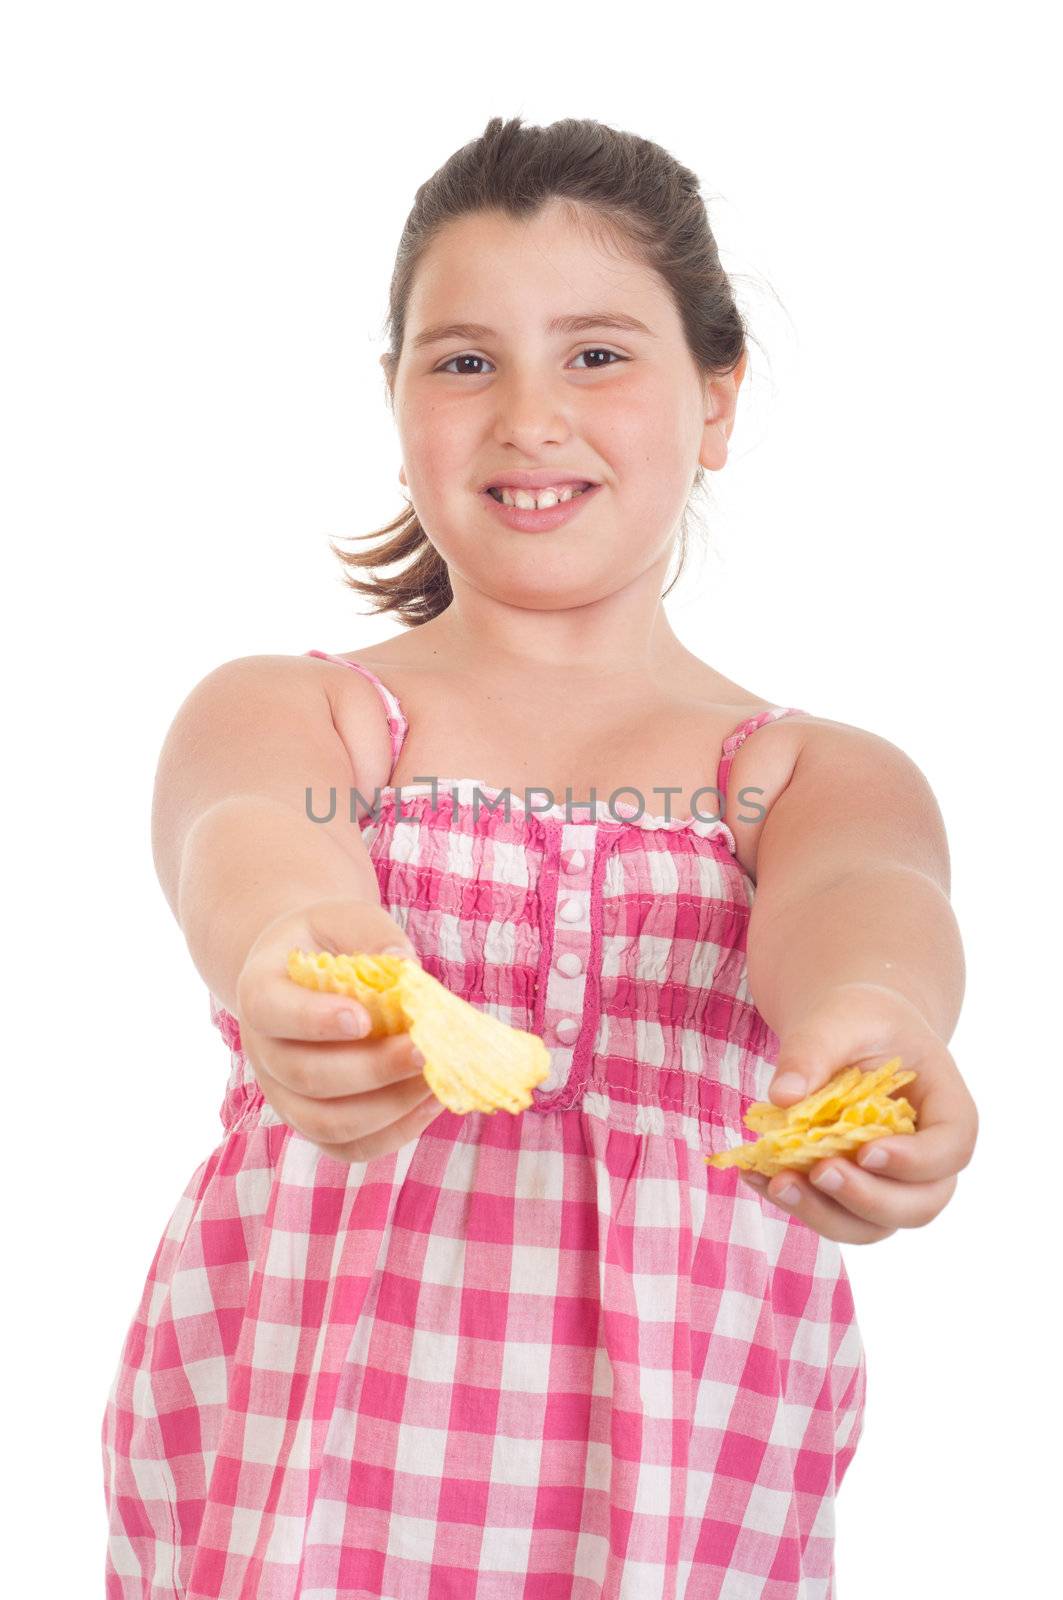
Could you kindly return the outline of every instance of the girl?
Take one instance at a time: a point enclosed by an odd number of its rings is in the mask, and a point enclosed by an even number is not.
[[[862,1432],[866,1361],[839,1244],[872,1243],[936,1217],[976,1143],[977,1111],[948,1050],[964,987],[942,818],[924,777],[899,749],[874,734],[759,697],[685,650],[666,619],[661,588],[691,489],[724,464],[747,354],[745,334],[693,174],[652,142],[586,120],[534,127],[496,118],[417,192],[392,278],[386,375],[411,502],[372,550],[344,556],[351,586],[406,627],[373,650],[237,659],[208,675],[179,710],[160,757],[153,827],[158,872],[232,1054],[221,1143],[193,1175],[159,1245],[108,1399],[103,1426],[109,1599],[515,1599],[810,1600],[833,1596],[834,1499]],[[359,1041],[359,1006],[291,983],[284,962],[291,947],[338,950],[402,949],[469,1003],[545,1039],[552,1067],[524,1114],[451,1114],[431,1095],[407,1036]],[[741,1118],[753,1099],[789,1105],[847,1065],[875,1066],[900,1054],[919,1130],[761,1183],[704,1159],[751,1136]]]

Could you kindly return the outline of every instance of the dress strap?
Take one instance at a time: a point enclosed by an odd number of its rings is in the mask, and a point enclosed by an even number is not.
[[[331,661],[360,673],[374,684],[384,704],[391,738],[391,771],[389,775],[389,783],[396,766],[408,728],[408,723],[397,696],[365,665],[316,649],[310,649],[306,654]]]
[[[724,741],[717,776],[717,788],[722,816],[724,812],[727,781],[734,756],[750,734],[763,725],[789,715],[806,715],[810,714],[800,708],[772,707],[741,722]]]

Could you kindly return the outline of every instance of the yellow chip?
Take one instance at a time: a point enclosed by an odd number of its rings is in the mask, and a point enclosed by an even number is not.
[[[881,1066],[864,1072],[855,1066],[843,1069],[828,1083],[789,1107],[778,1107],[769,1102],[756,1102],[748,1108],[744,1118],[745,1125],[762,1136],[705,1158],[707,1163],[719,1168],[731,1166],[772,1175],[784,1170],[805,1170],[831,1154],[849,1154],[869,1140],[889,1134],[915,1132],[916,1112],[906,1098],[891,1099],[892,1092],[915,1078],[914,1070],[901,1070],[901,1057],[896,1057]]]
[[[423,1073],[430,1087],[447,1109],[462,1114],[475,1109],[492,1114],[500,1108],[515,1112],[531,1107],[531,1090],[549,1075],[550,1063],[548,1048],[537,1035],[514,1028],[456,996],[414,961],[388,955],[315,953],[311,956],[296,948],[289,953],[287,968],[290,978],[306,987],[349,995],[365,1007],[373,1023],[369,1037],[382,1037],[406,1031],[425,1058]]]
[[[289,953],[287,967],[289,976],[305,987],[346,995],[357,1000],[367,1010],[372,1022],[371,1037],[381,1037],[407,1031],[409,1025],[401,1003],[397,980],[404,958],[380,955],[333,955],[324,951],[310,956],[297,948]]]

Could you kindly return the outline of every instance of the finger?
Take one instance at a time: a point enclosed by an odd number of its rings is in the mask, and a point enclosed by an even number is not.
[[[977,1111],[969,1092],[955,1068],[925,1075],[916,1110],[917,1124],[914,1133],[885,1136],[869,1141],[854,1158],[862,1170],[913,1182],[925,1182],[946,1178],[963,1169],[971,1159],[978,1132]]]
[[[781,1052],[776,1065],[776,1070],[768,1091],[771,1103],[785,1109],[823,1088],[845,1068],[856,1067],[862,1072],[867,1072],[884,1064],[890,1057],[889,1053],[881,1051],[864,1055],[855,1055],[843,1061],[835,1056],[821,1053],[814,1059],[809,1050],[790,1044],[785,1057]]]
[[[851,990],[835,991],[828,1000],[782,1036],[768,1093],[770,1102],[780,1107],[787,1107],[824,1086],[844,1067],[858,1066],[864,1071],[885,1063],[896,1051],[883,1051],[881,1018],[876,1008],[874,995],[854,986]]]
[[[348,1145],[380,1132],[430,1099],[441,1110],[440,1104],[421,1073],[367,1091],[329,1099],[313,1098],[294,1093],[263,1069],[256,1067],[264,1095],[285,1123],[314,1142],[323,1145]]]
[[[297,1041],[340,1041],[366,1037],[373,1025],[367,1009],[351,997],[307,988],[287,978],[284,982],[258,982],[248,986],[250,992],[238,995],[238,1022],[267,1037]],[[353,1027],[346,1024],[344,1018],[352,1019]]]
[[[876,1242],[889,1236],[896,1229],[881,1226],[861,1219],[812,1188],[803,1173],[787,1172],[773,1177],[759,1191],[764,1199],[804,1221],[823,1236],[844,1243],[860,1244]],[[782,1193],[792,1187],[798,1191],[797,1201],[791,1204],[782,1198]],[[750,1179],[760,1175],[741,1173],[742,1180],[750,1184]]]
[[[936,1217],[952,1197],[957,1181],[955,1174],[930,1182],[912,1182],[874,1175],[864,1171],[848,1158],[835,1158],[816,1163],[806,1175],[814,1190],[864,1220],[889,1229],[919,1227]]]
[[[320,1147],[327,1156],[346,1163],[367,1162],[395,1150],[419,1137],[445,1108],[435,1095],[431,1094],[426,1101],[417,1104],[408,1112],[373,1135],[364,1136],[343,1144],[330,1144],[318,1141]]]
[[[424,1058],[414,1045],[409,1032],[345,1044],[311,1043],[281,1039],[260,1040],[256,1050],[254,1034],[248,1043],[256,1073],[263,1070],[290,1094],[315,1100],[327,1100],[364,1093],[415,1076],[423,1076]]]

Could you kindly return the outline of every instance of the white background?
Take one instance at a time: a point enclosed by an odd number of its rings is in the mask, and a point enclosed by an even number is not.
[[[349,5],[186,4],[28,5],[7,15],[2,42],[4,520],[9,711],[6,1127],[8,1571],[12,1593],[102,1595],[104,1519],[99,1431],[107,1390],[158,1239],[189,1176],[216,1145],[228,1056],[151,864],[149,821],[156,756],[181,699],[213,665],[246,653],[357,649],[400,628],[361,616],[327,539],[377,527],[400,511],[399,453],[377,360],[395,247],[417,186],[492,116],[591,116],[656,140],[697,172],[755,340],[728,469],[710,476],[709,545],[666,602],[676,630],[706,661],[764,697],[877,731],[907,751],[928,776],[946,820],[969,974],[963,1016],[950,1044],[982,1115],[979,1145],[950,1205],[931,1226],[844,1251],[870,1363],[866,1430],[837,1502],[840,1600],[1039,1592],[1056,1560],[1059,1419],[1056,1158],[1038,1145],[1059,1071],[1058,672],[1059,255],[1053,251],[1059,130],[1047,111],[1056,86],[1038,6],[1008,5],[389,8],[374,33]]]

